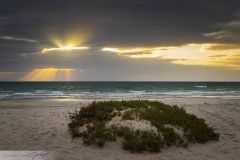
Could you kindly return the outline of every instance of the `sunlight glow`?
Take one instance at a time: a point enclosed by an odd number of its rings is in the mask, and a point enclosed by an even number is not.
[[[204,66],[219,67],[229,69],[235,69],[240,70],[240,47],[236,45],[217,44],[211,43],[191,43],[180,46],[175,46],[159,47],[147,48],[143,47],[123,49],[124,48],[110,48],[106,47],[101,50],[103,51],[117,53],[121,56],[126,56],[132,58],[152,58],[162,60],[166,60],[171,63],[185,65],[193,65]]]
[[[170,48],[168,47],[156,47],[148,48],[144,47],[132,48],[124,49],[126,48],[115,48],[106,47],[102,48],[102,52],[103,51],[118,53],[132,53],[147,52],[151,52],[157,50],[165,50],[166,48]],[[171,48],[173,48],[172,46]]]
[[[64,51],[79,50],[85,50],[89,49],[89,47],[83,46],[76,46],[76,47],[72,45],[67,45],[65,46],[61,46],[57,48],[44,48],[42,51],[42,53],[47,53],[51,51]]]
[[[57,68],[43,68],[41,69],[35,69],[32,71],[28,73],[23,77],[20,79],[23,81],[69,81],[74,80],[75,75],[77,70],[75,69]]]
[[[104,48],[103,47],[102,51],[106,51],[118,53],[132,53],[143,52],[149,50],[146,48],[141,48],[127,49],[123,49],[123,50],[116,48],[106,48],[108,47]]]

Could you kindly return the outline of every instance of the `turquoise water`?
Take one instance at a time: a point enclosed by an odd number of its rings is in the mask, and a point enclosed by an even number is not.
[[[170,98],[193,97],[208,97],[235,98],[240,98],[240,82],[0,82],[0,100],[9,99],[34,99],[57,98],[62,98],[95,99],[147,99]]]

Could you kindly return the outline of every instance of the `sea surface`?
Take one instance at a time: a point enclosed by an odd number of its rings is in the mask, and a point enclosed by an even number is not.
[[[240,82],[0,82],[0,100],[6,100],[29,99],[63,99],[153,99],[176,98],[191,97],[226,98],[240,99]]]

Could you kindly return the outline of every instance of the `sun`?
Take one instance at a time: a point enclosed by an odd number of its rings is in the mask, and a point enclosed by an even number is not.
[[[76,46],[69,44],[65,46],[61,46],[57,48],[46,48],[42,49],[41,53],[42,52],[43,53],[47,53],[53,51],[64,51],[79,50],[85,50],[89,49],[89,47],[83,46]]]
[[[63,47],[62,48],[62,49],[69,50],[75,49],[74,48],[74,46],[72,45],[67,45]]]

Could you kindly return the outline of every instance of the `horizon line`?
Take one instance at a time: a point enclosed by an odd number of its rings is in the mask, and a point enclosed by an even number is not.
[[[5,82],[13,82],[22,83],[20,82],[27,83],[47,83],[51,82],[53,83],[57,82],[55,83],[62,82],[235,82],[240,83],[240,79],[239,81],[130,81],[132,80],[128,81],[110,81],[106,80],[94,81],[88,80],[90,81],[14,81],[16,80],[2,81],[0,79],[0,83]]]

